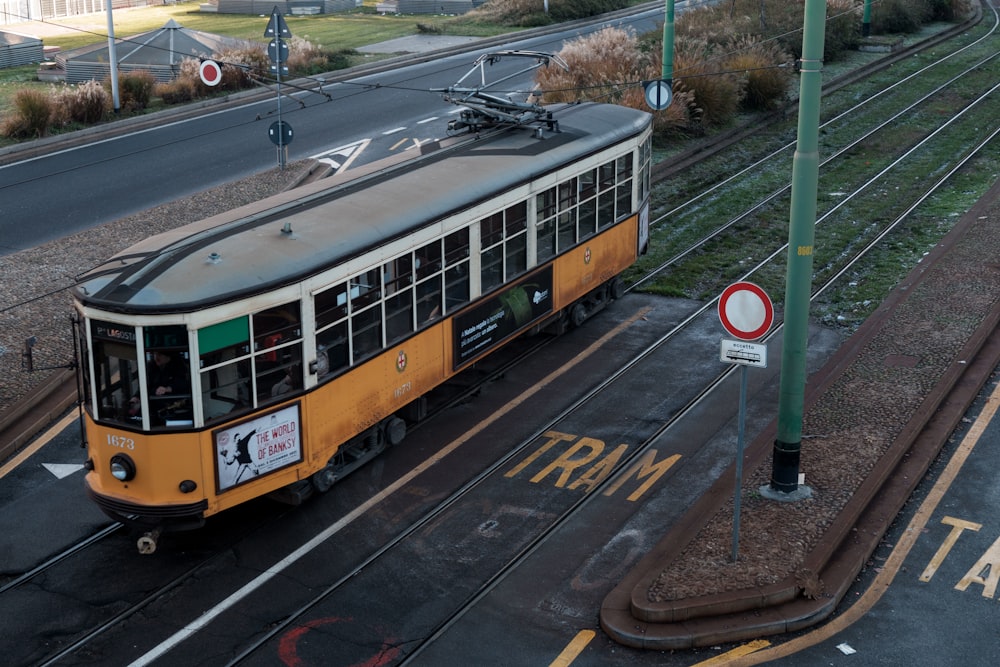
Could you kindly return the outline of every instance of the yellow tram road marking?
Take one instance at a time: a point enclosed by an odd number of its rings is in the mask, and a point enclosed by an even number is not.
[[[653,308],[645,307],[604,335],[534,386],[478,424],[372,497],[332,524],[239,589],[143,655],[131,663],[131,667],[141,667],[155,661],[191,636],[205,628],[211,621],[234,606],[269,581],[386,499],[408,485],[417,477],[435,465],[494,422],[543,389],[554,380],[597,351],[605,344],[647,314]]]
[[[396,150],[401,146],[411,140],[408,138],[403,138],[398,141],[390,147],[390,151],[394,151]]]
[[[888,589],[909,553],[961,470],[965,462],[976,446],[1000,407],[1000,383],[998,383],[980,413],[963,439],[935,484],[916,512],[874,581],[858,600],[835,619],[813,631],[770,649],[730,662],[731,667],[746,667],[787,656],[826,640],[856,622],[874,606]]]
[[[592,630],[581,630],[570,643],[550,665],[549,667],[568,667],[579,655],[583,650],[596,635],[596,632]]]
[[[734,658],[745,656],[770,646],[770,642],[766,640],[755,640],[748,643],[709,659],[701,662],[696,663],[691,667],[712,667],[727,664]]]
[[[34,442],[19,453],[2,467],[0,467],[0,478],[2,478],[14,470],[19,465],[53,439],[56,435],[69,426],[70,423],[78,418],[78,413],[74,411],[69,413],[49,428]]]

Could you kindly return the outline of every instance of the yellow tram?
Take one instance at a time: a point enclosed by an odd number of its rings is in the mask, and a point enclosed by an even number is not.
[[[327,491],[334,481],[406,435],[405,413],[420,397],[522,332],[561,322],[580,323],[598,305],[621,294],[620,274],[646,249],[652,125],[648,113],[613,105],[548,106],[543,124],[488,127],[473,136],[453,139],[402,163],[379,164],[337,176],[147,239],[84,275],[73,293],[78,314],[89,496],[110,516],[146,531],[139,549],[152,552],[159,531],[199,527],[208,516],[268,493],[296,503],[314,490]]]

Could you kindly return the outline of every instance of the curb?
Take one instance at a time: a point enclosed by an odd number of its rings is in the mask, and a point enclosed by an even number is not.
[[[949,365],[885,453],[813,549],[806,556],[798,573],[769,586],[661,603],[648,602],[647,590],[667,564],[679,556],[703,526],[714,518],[734,494],[734,475],[732,464],[659,543],[604,600],[601,611],[601,628],[619,643],[640,648],[681,649],[742,640],[797,630],[816,624],[831,615],[867,559],[926,472],[1000,360],[1000,303],[995,303]],[[999,180],[906,278],[878,309],[809,382],[805,403],[807,413],[832,384],[854,363],[866,345],[891,325],[891,317],[942,259],[968,232],[986,207],[1000,199]],[[777,426],[773,421],[748,447],[746,469],[758,468],[770,450]],[[826,590],[813,600],[804,595],[809,584],[820,583]]]

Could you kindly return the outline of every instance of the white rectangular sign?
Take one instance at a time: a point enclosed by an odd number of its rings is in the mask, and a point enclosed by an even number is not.
[[[237,425],[217,430],[214,434],[218,492],[221,492],[302,460],[301,423],[298,404],[294,404],[243,422]]]
[[[764,368],[767,368],[767,346],[763,344],[727,339],[721,339],[720,361]]]

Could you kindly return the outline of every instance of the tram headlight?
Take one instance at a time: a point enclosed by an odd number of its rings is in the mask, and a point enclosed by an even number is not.
[[[112,476],[123,482],[129,481],[135,477],[136,471],[136,466],[129,456],[124,454],[115,454],[110,461],[110,468]]]

